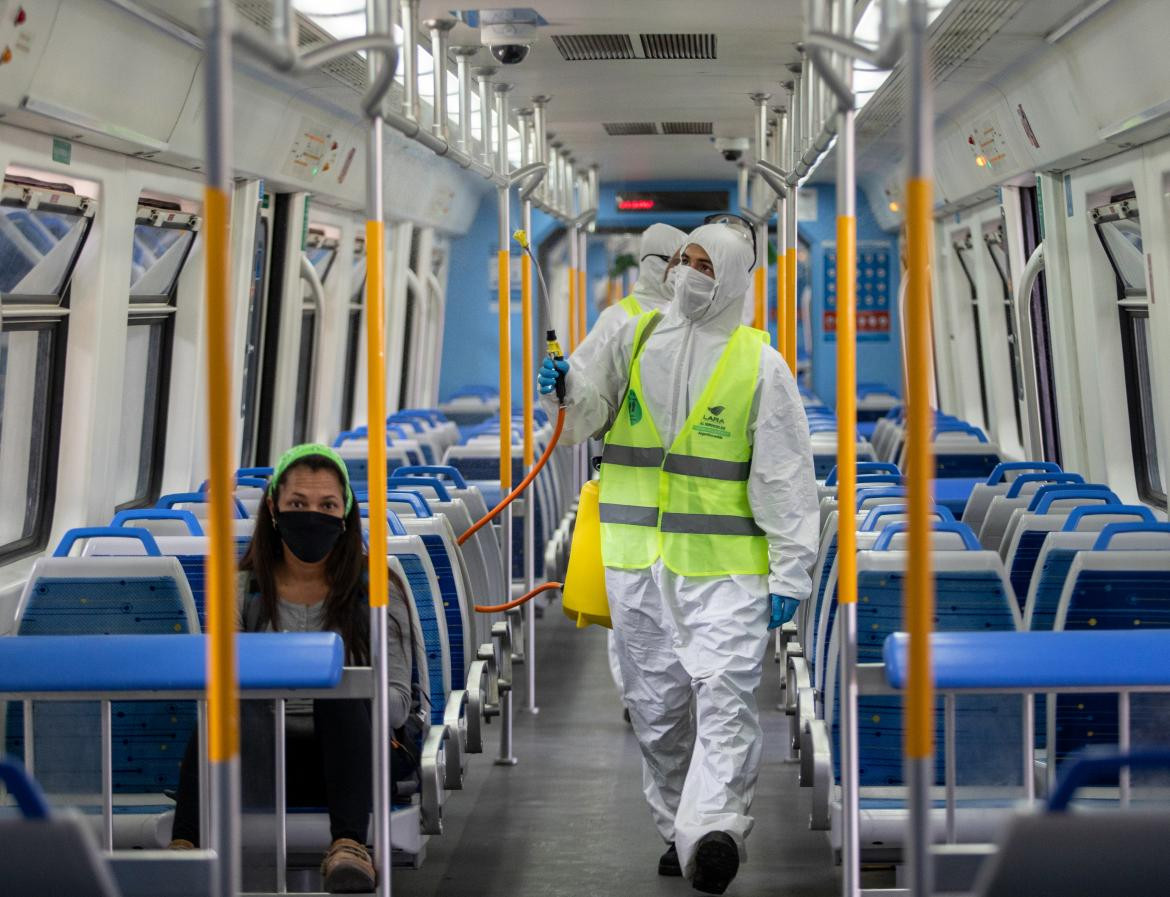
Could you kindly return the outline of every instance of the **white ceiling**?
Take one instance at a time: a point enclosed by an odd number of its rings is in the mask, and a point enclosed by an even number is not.
[[[784,96],[780,83],[790,78],[785,66],[799,57],[793,46],[803,33],[802,0],[722,0],[718,3],[677,0],[531,0],[530,4],[549,22],[523,64],[501,68],[496,77],[514,84],[513,106],[526,105],[533,95],[549,95],[548,125],[581,162],[601,164],[604,180],[735,178],[735,167],[722,159],[708,136],[607,136],[602,122],[712,121],[715,135],[748,137],[753,133],[754,107],[749,95],[756,92],[771,93],[776,103]],[[659,60],[565,61],[551,39],[552,34],[629,34],[636,48],[641,33],[714,33],[718,39],[716,60],[670,61]],[[460,23],[452,33],[452,43],[479,44],[479,31]],[[423,0],[422,18],[447,15],[453,4],[439,0]],[[492,61],[485,48],[482,61]]]

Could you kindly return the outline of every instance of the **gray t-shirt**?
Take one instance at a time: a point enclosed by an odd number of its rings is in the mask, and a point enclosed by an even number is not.
[[[393,730],[405,724],[411,708],[411,625],[405,597],[392,581],[388,611],[390,621],[388,626],[389,722]],[[289,602],[278,597],[277,609],[280,632],[324,632],[325,601],[307,605]],[[250,593],[251,574],[243,570],[238,579],[236,610],[236,623],[238,631],[245,631],[245,607]],[[311,715],[312,700],[308,699],[293,699],[287,702],[286,713],[293,715]],[[262,631],[274,631],[271,623],[266,621]]]

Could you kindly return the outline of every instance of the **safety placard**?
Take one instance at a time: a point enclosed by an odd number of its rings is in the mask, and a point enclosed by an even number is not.
[[[891,312],[891,253],[889,244],[881,243],[870,244],[858,244],[856,329],[858,341],[882,342],[890,340]],[[822,327],[825,338],[831,341],[836,339],[837,313],[836,248],[834,243],[825,246],[824,301]]]

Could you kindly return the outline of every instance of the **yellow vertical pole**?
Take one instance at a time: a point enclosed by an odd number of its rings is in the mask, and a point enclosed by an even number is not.
[[[766,307],[767,292],[766,249],[763,254],[764,261],[761,265],[758,261],[754,275],[755,285],[754,296],[755,302],[753,326],[762,330],[767,328]]]
[[[777,224],[778,236],[777,243],[775,316],[777,328],[777,350],[786,357],[787,309],[785,229],[786,220],[785,200],[779,200],[777,204]]]
[[[369,603],[372,608],[386,607],[388,603],[388,574],[384,554],[387,536],[386,396],[386,381],[384,287],[384,267],[385,245],[384,222],[380,220],[366,220],[367,277],[366,284],[367,338],[368,469],[369,535],[370,552]]]
[[[210,797],[208,826],[216,859],[210,893],[215,897],[236,897],[241,883],[240,842],[239,713],[235,623],[235,554],[232,527],[233,457],[231,384],[232,362],[230,319],[231,289],[230,256],[231,123],[232,77],[230,22],[226,0],[212,0],[207,5],[207,30],[205,40],[205,110],[206,184],[204,196],[205,228],[207,406],[208,410],[209,550],[207,561],[207,720]]]
[[[930,639],[933,626],[934,590],[931,551],[931,514],[934,461],[930,437],[932,410],[930,406],[931,306],[929,269],[932,210],[932,168],[933,110],[926,46],[926,8],[922,0],[908,0],[905,50],[909,135],[907,151],[907,290],[905,308],[907,331],[907,409],[909,540],[905,622],[909,637],[909,656],[903,753],[908,787],[909,823],[907,862],[910,893],[917,897],[933,894],[933,863],[930,853],[931,787],[934,780],[934,686]]]
[[[588,309],[587,272],[587,236],[582,230],[580,241],[577,296],[579,317],[578,328],[578,341],[583,341],[588,331]]]
[[[577,341],[577,322],[578,318],[576,293],[577,289],[577,277],[575,267],[570,263],[568,274],[568,283],[569,293],[568,297],[569,307],[569,320],[568,324],[569,334],[568,342],[570,354],[576,349]],[[570,230],[570,238],[576,245],[576,237]]]
[[[795,375],[797,367],[797,335],[799,324],[799,315],[798,311],[799,295],[797,280],[797,269],[796,230],[791,236],[791,245],[787,248],[785,260],[785,322],[784,326],[785,342],[783,354],[789,365],[791,371]],[[795,205],[797,191],[795,187],[790,193],[789,203]]]

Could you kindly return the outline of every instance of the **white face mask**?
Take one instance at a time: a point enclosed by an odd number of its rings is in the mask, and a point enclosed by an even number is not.
[[[674,281],[674,301],[681,315],[692,322],[700,320],[711,305],[718,285],[716,280],[688,266],[680,265],[673,269]]]

